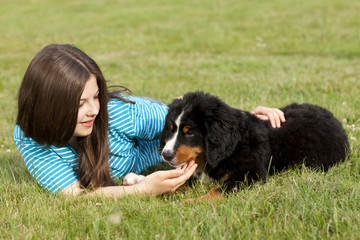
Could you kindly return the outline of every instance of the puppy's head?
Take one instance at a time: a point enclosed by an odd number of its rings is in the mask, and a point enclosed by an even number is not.
[[[181,166],[192,160],[198,161],[204,153],[204,138],[202,129],[197,120],[197,114],[193,111],[193,107],[188,104],[187,97],[185,96],[182,100],[176,99],[169,106],[169,110],[165,120],[165,126],[161,137],[160,146],[160,153],[164,161],[175,167]]]
[[[200,92],[195,92],[184,95],[183,99],[176,99],[170,104],[163,133],[162,134],[160,144],[160,153],[164,161],[168,162],[173,167],[181,166],[194,159],[199,165],[204,165],[205,160],[208,167],[215,167],[225,158],[232,154],[240,138],[236,130],[238,124],[233,115],[233,109],[214,96]]]

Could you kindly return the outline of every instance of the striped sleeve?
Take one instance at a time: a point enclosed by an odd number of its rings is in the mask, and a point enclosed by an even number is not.
[[[74,154],[68,149],[68,152],[63,152],[65,159],[59,155],[49,146],[39,144],[31,138],[25,137],[19,126],[16,126],[14,132],[14,138],[15,144],[19,151],[24,161],[26,166],[30,173],[39,185],[52,193],[56,193],[68,186],[77,180],[77,176],[71,162],[76,163]],[[70,163],[66,158],[66,157],[70,159]]]
[[[111,156],[110,157],[110,163],[112,175],[119,179],[129,172],[139,173],[149,167],[157,164],[162,161],[158,152],[159,144],[159,139],[163,128],[165,116],[167,112],[167,105],[161,104],[137,97],[129,97],[129,100],[134,101],[136,104],[125,103],[118,100],[111,100],[108,106],[109,112],[109,136]]]
[[[131,113],[134,123],[136,138],[140,140],[151,141],[155,139],[160,139],[161,134],[164,127],[165,117],[167,113],[167,106],[163,104],[159,104],[158,102],[153,102],[149,100],[139,98],[141,99],[137,99],[137,104],[132,106]]]

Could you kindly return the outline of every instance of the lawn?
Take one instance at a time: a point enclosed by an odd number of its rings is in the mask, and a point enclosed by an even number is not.
[[[134,0],[73,1],[39,0],[0,0],[0,209],[0,239],[360,239],[360,60],[360,1],[346,0],[291,1],[283,0],[224,1],[204,0],[154,1]],[[352,154],[347,161],[332,168],[325,174],[299,166],[269,178],[267,184],[258,184],[230,195],[218,203],[184,204],[182,200],[203,195],[211,188],[197,183],[189,191],[157,197],[128,196],[122,199],[90,198],[83,196],[76,199],[47,193],[38,187],[28,173],[12,139],[17,109],[17,92],[24,73],[33,56],[42,48],[51,43],[71,43],[82,49],[97,61],[110,85],[117,84],[129,87],[135,95],[148,96],[166,103],[188,91],[202,90],[218,96],[230,105],[248,111],[258,105],[280,107],[293,102],[318,104],[331,110],[342,123],[349,136]]]

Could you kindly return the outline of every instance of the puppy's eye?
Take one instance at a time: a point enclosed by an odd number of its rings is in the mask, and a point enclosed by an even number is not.
[[[194,136],[194,132],[192,130],[190,126],[186,126],[182,128],[182,131],[185,137],[192,137]]]
[[[190,131],[186,133],[185,132],[185,137],[193,137],[194,135],[194,133]]]
[[[194,135],[194,133],[193,132],[189,130],[190,131],[188,131],[184,133],[185,137],[193,137]]]

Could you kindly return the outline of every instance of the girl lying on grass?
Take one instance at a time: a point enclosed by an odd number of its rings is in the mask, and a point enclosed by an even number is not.
[[[118,197],[128,194],[158,195],[174,191],[183,184],[195,171],[197,164],[192,162],[178,169],[155,172],[147,176],[140,183],[129,186],[120,186],[113,184],[128,173],[133,172],[138,174],[147,168],[163,161],[158,152],[159,140],[168,106],[151,99],[124,95],[124,93],[131,94],[127,88],[119,87],[119,91],[109,92],[103,75],[96,62],[75,46],[52,44],[43,49],[33,58],[25,74],[19,91],[17,123],[14,132],[14,141],[30,173],[40,186],[53,193],[61,192],[65,194],[77,196],[82,193]],[[274,127],[280,127],[281,122],[285,121],[283,114],[280,110],[262,107],[257,107],[252,112],[262,119],[269,119]]]

